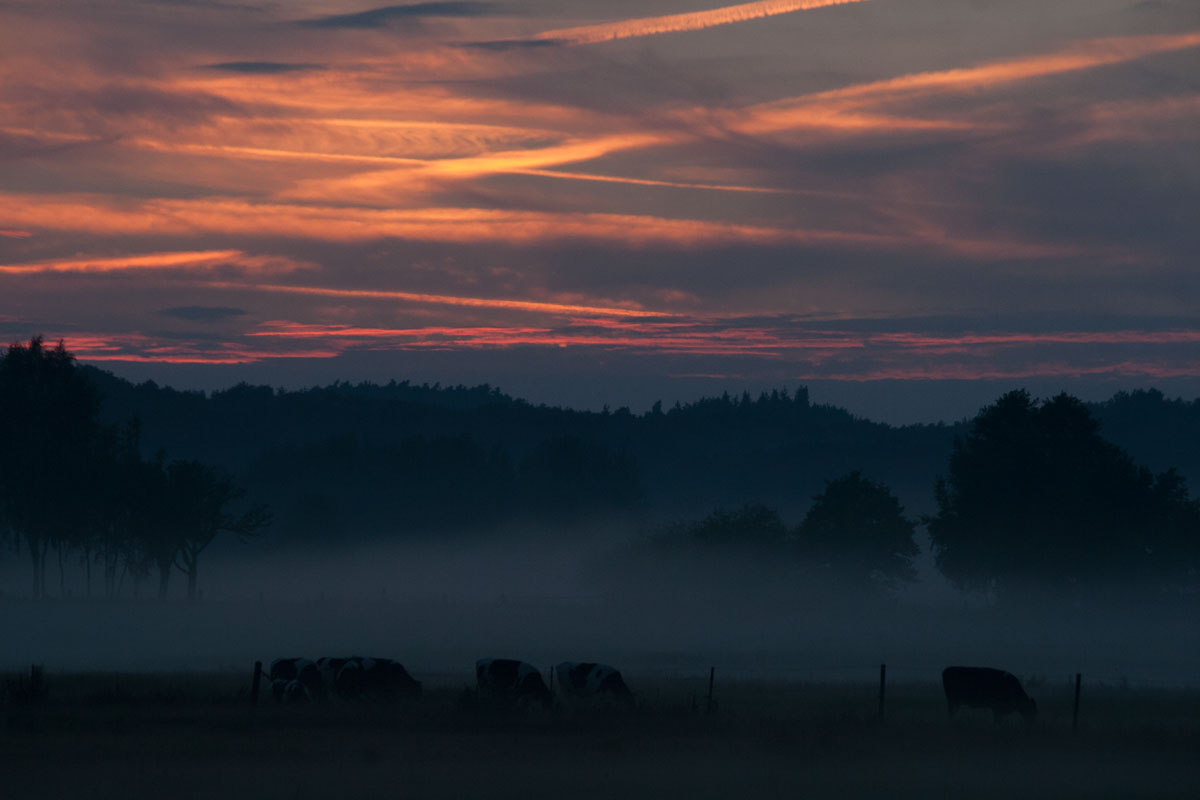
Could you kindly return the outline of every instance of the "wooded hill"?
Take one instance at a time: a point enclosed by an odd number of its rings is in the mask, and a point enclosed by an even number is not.
[[[385,385],[341,383],[293,392],[246,384],[210,393],[178,391],[149,382],[136,385],[94,368],[85,369],[103,397],[102,418],[112,423],[138,417],[146,455],[163,448],[170,458],[195,459],[227,468],[255,500],[274,510],[273,544],[351,542],[362,538],[485,529],[516,521],[558,525],[616,520],[654,525],[751,503],[775,508],[790,525],[799,521],[828,482],[854,470],[892,489],[911,518],[936,511],[934,484],[947,468],[955,440],[967,432],[967,422],[896,427],[859,418],[840,408],[811,402],[806,388],[759,395],[722,396],[633,415],[627,408],[592,412],[533,405],[487,385],[446,387],[393,382]],[[1118,394],[1106,402],[1087,405],[1105,437],[1155,472],[1177,467],[1194,493],[1200,485],[1200,401],[1171,400],[1153,390]]]

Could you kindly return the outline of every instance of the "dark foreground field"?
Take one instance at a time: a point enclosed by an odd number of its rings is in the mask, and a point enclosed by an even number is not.
[[[1200,693],[1085,686],[1079,732],[1072,732],[1069,686],[1031,686],[1043,713],[1031,728],[1014,717],[997,726],[986,713],[972,713],[948,722],[939,686],[903,683],[889,686],[885,721],[877,720],[877,686],[751,682],[717,685],[719,707],[705,714],[703,680],[629,677],[641,696],[641,708],[628,712],[502,712],[465,703],[461,678],[432,681],[420,699],[370,707],[339,704],[281,708],[268,699],[250,709],[246,675],[192,675],[50,674],[45,699],[0,705],[0,770],[5,798],[444,798],[554,798],[889,797],[1200,797]]]

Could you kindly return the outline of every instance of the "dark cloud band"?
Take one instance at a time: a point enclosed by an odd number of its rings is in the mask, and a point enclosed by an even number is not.
[[[329,16],[300,21],[298,24],[308,27],[327,28],[364,28],[368,29],[384,27],[394,22],[409,20],[415,21],[433,17],[477,17],[495,13],[496,7],[489,3],[450,0],[443,2],[428,2],[405,5],[395,5],[382,7],[356,13]]]

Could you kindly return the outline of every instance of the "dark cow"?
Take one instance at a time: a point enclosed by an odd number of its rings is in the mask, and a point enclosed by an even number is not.
[[[1028,724],[1036,718],[1037,709],[1035,701],[1026,694],[1017,678],[1009,672],[991,668],[954,666],[946,668],[942,674],[942,681],[949,708],[949,713],[952,717],[959,707],[986,708],[992,710],[996,723],[1009,713],[1020,713]]]
[[[399,696],[420,694],[422,684],[413,678],[400,663],[392,659],[369,657],[352,657],[343,659],[333,658],[322,659],[327,665],[327,671],[334,673],[332,685],[334,691],[338,696],[348,699],[370,699],[383,700],[395,698]]]
[[[268,673],[273,695],[277,701],[298,702],[316,699],[324,695],[324,688],[317,665],[307,658],[281,658],[271,662]]]
[[[552,696],[537,668],[527,663],[510,659],[481,659],[476,662],[477,687],[480,695],[498,699],[514,701],[521,704],[537,702],[548,708],[553,704]]]
[[[352,660],[351,658],[335,657],[321,657],[315,662],[323,685],[329,691],[335,694],[339,694],[336,681],[338,674],[345,664]]]
[[[613,667],[592,662],[562,662],[554,667],[554,674],[560,693],[572,700],[589,700],[612,701],[632,705],[634,701],[633,695],[624,681],[620,672]]]

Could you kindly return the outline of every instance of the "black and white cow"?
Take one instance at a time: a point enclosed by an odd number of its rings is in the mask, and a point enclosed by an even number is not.
[[[1036,702],[1026,694],[1017,678],[1009,672],[990,668],[953,666],[945,669],[942,674],[942,681],[948,704],[949,713],[952,717],[959,707],[986,708],[992,710],[996,723],[1009,713],[1020,713],[1028,723],[1035,719],[1037,711]]]
[[[548,708],[554,703],[551,694],[537,668],[525,662],[509,659],[481,659],[476,662],[477,687],[480,695],[498,699],[512,701],[522,704],[536,702]]]
[[[554,667],[554,676],[560,693],[574,701],[590,701],[594,700],[615,702],[632,705],[634,701],[633,695],[624,681],[620,672],[611,666],[590,662],[562,662]]]
[[[296,657],[276,659],[271,662],[268,673],[273,695],[277,701],[288,702],[298,702],[309,701],[324,696],[324,688],[317,665],[309,659]]]
[[[338,696],[348,699],[390,699],[405,695],[420,694],[422,684],[413,678],[400,663],[392,659],[372,657],[351,657],[346,659],[334,658],[321,659],[327,664],[327,671],[333,673],[332,689]]]
[[[336,681],[337,676],[346,663],[352,660],[351,658],[337,657],[321,657],[315,662],[323,685],[327,691],[335,694],[339,694]]]

